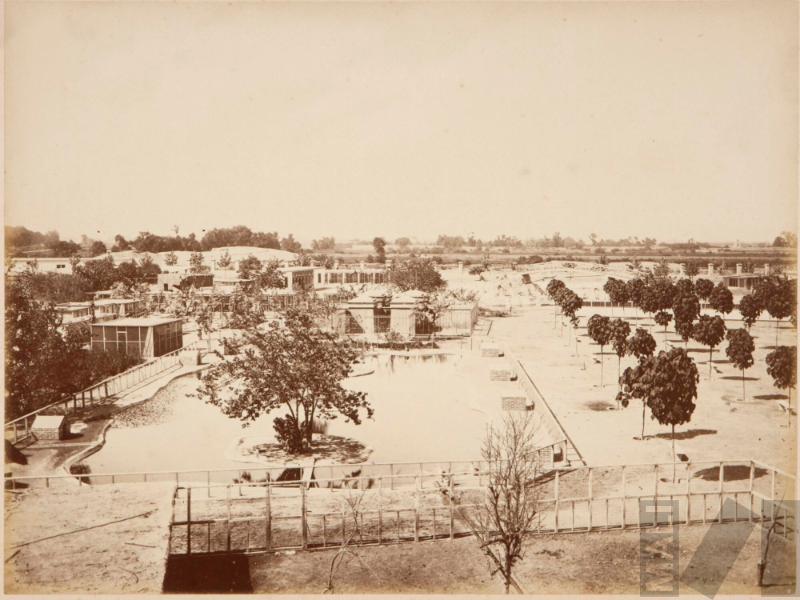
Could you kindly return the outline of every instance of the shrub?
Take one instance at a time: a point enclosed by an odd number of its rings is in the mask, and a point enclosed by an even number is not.
[[[297,421],[290,413],[283,417],[276,417],[273,422],[273,426],[276,433],[276,439],[281,446],[291,453],[300,453],[304,451],[305,446],[302,434],[297,425]]]
[[[69,470],[70,474],[77,475],[89,475],[91,472],[90,466],[84,463],[71,464]],[[90,484],[90,477],[80,477],[79,479],[81,483]]]

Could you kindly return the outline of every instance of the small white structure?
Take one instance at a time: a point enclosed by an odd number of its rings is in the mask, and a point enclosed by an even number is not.
[[[32,424],[31,431],[35,438],[41,440],[60,440],[65,438],[68,431],[66,417],[62,415],[36,415]]]

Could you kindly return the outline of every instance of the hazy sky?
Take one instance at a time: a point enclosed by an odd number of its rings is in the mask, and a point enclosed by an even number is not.
[[[134,234],[143,229],[166,234],[177,223],[182,233],[236,224],[294,234],[297,238],[409,235],[427,239],[441,233],[537,237],[558,231],[567,236],[652,236],[662,240],[770,240],[783,229],[795,229],[798,188],[798,3],[758,1],[750,3],[437,4],[5,3],[6,222],[39,230],[58,229],[64,236]]]

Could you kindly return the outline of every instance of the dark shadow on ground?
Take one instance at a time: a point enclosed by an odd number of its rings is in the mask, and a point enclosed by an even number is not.
[[[701,435],[709,435],[716,434],[718,430],[706,429],[692,429],[687,431],[675,432],[675,440],[681,440],[692,439]],[[671,440],[672,438],[671,433],[660,433],[650,437]]]
[[[248,558],[242,554],[229,554],[227,555],[174,555],[169,557],[163,587],[164,593],[253,593]]]
[[[761,395],[754,395],[752,399],[763,400],[779,400],[788,399],[789,396],[782,394],[765,394]]]
[[[737,481],[748,480],[750,476],[750,466],[746,465],[738,465],[730,466],[726,465],[724,468],[724,475],[725,481]],[[693,477],[702,479],[708,481],[719,481],[719,466],[704,469],[694,472]],[[755,467],[754,474],[755,478],[766,476],[769,472],[765,469]]]
[[[601,412],[614,409],[616,408],[614,404],[608,402],[600,401],[593,401],[585,404],[586,407],[593,411],[597,411]]]
[[[309,456],[341,463],[359,463],[366,462],[371,452],[362,443],[350,438],[332,435],[322,435],[311,444],[312,451]],[[299,457],[287,453],[281,446],[276,443],[270,444],[260,444],[253,447],[253,452],[269,462],[291,462]]]
[[[727,380],[742,381],[743,378],[744,380],[745,381],[757,381],[761,378],[753,377],[746,377],[742,378],[741,376],[724,376],[719,379]]]

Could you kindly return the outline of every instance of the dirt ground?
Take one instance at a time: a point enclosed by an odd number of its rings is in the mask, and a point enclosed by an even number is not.
[[[336,593],[443,593],[480,594],[503,593],[500,577],[490,575],[488,561],[472,538],[447,541],[413,543],[360,549],[357,558],[348,557],[337,571],[334,581]],[[633,531],[586,534],[565,534],[536,538],[530,542],[516,573],[524,592],[535,594],[640,594],[640,533]],[[730,594],[761,594],[757,584],[756,566],[762,551],[761,528],[744,523],[711,527],[698,525],[678,528],[678,567],[681,593],[704,592],[719,587],[719,592]],[[249,559],[250,584],[256,593],[321,593],[327,584],[330,564],[337,550],[275,555],[256,555]],[[794,548],[780,538],[773,538],[765,579],[767,593],[791,593],[794,585]],[[670,562],[647,563],[647,572],[669,577],[673,566]],[[702,577],[696,576],[695,552],[703,564]],[[660,551],[645,550],[645,558],[664,558]],[[659,529],[660,533],[671,533],[672,529]]]
[[[641,404],[636,400],[626,409],[616,410],[618,359],[609,347],[600,356],[600,348],[586,336],[585,322],[595,309],[584,309],[577,335],[577,352],[575,332],[553,325],[553,307],[541,306],[517,310],[511,317],[494,320],[491,336],[508,346],[525,367],[587,462],[594,465],[657,462],[670,462],[672,458],[670,427],[660,425],[647,415],[645,422],[645,440],[633,439],[641,434]],[[781,410],[776,401],[789,398],[782,390],[776,389],[766,371],[765,356],[775,344],[775,322],[754,324],[751,334],[756,337],[755,364],[746,373],[746,398],[742,400],[741,373],[728,362],[724,353],[725,342],[714,353],[711,377],[708,371],[708,349],[694,342],[689,343],[690,354],[696,361],[700,376],[696,406],[690,422],[676,428],[676,451],[686,454],[691,461],[754,459],[793,473],[795,469],[797,419]],[[650,328],[660,350],[684,344],[676,342],[674,332],[663,333],[648,319],[630,319],[632,330],[640,326]],[[778,329],[780,344],[794,343],[795,329]],[[634,365],[634,357],[623,357],[621,368]],[[604,386],[600,386],[601,360],[604,372]],[[727,322],[729,328],[739,327],[741,323]]]
[[[161,591],[165,573],[174,487],[168,484],[130,484],[113,486],[63,486],[48,489],[34,488],[20,492],[6,492],[4,528],[5,592],[33,594],[54,593],[157,593]]]

